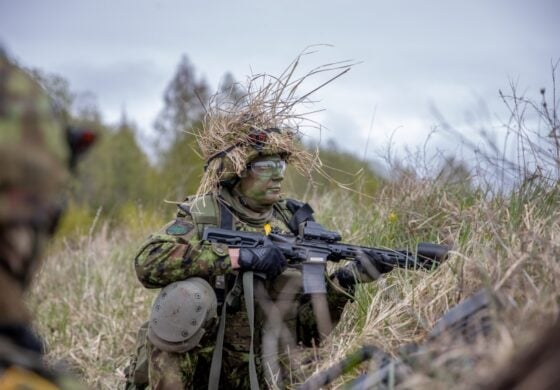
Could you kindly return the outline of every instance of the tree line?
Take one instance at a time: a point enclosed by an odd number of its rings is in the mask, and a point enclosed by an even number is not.
[[[63,77],[34,70],[33,74],[43,85],[53,100],[56,109],[65,122],[77,126],[92,127],[99,135],[99,143],[79,164],[78,173],[70,189],[70,199],[74,208],[90,214],[100,210],[104,216],[117,219],[123,208],[140,205],[148,210],[161,208],[164,200],[178,201],[195,192],[202,174],[204,163],[199,155],[193,132],[200,125],[204,115],[204,106],[213,93],[205,80],[197,76],[196,69],[185,54],[181,59],[163,94],[163,106],[154,123],[153,130],[157,136],[150,153],[150,159],[138,141],[139,130],[124,112],[118,125],[110,125],[104,122],[94,96],[90,93],[75,93]],[[311,148],[319,147],[325,170],[330,178],[317,174],[314,178],[315,185],[311,186],[308,179],[288,170],[285,185],[288,195],[306,198],[316,192],[324,192],[343,184],[358,192],[371,194],[379,188],[382,180],[369,163],[361,160],[350,153],[341,151],[332,140],[326,146],[306,145]],[[243,94],[232,74],[227,71],[222,78],[218,91],[232,94]]]

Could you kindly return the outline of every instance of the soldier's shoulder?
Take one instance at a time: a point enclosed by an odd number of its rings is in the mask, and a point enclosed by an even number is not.
[[[215,223],[219,215],[219,211],[217,201],[217,196],[212,194],[207,194],[205,195],[188,197],[178,205],[178,217],[185,216],[190,216],[196,223],[209,224]]]
[[[204,195],[194,195],[186,197],[183,201],[177,204],[178,211],[179,213],[192,214],[193,210],[195,212],[199,212],[204,209],[211,207],[215,204],[217,200],[217,196],[210,194],[206,194]]]

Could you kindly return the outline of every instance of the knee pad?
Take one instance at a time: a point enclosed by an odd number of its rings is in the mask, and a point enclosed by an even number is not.
[[[147,337],[154,346],[163,351],[179,353],[189,351],[197,346],[208,328],[213,326],[217,319],[217,299],[214,291],[208,282],[198,277],[193,277],[186,280],[172,283],[162,289],[153,304],[150,317]]]

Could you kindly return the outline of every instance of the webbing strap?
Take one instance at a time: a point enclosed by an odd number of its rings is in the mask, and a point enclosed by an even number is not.
[[[223,350],[223,345],[225,332],[226,312],[226,302],[222,306],[222,311],[219,324],[215,347],[213,353],[209,377],[208,390],[217,390],[219,385],[221,369]]]
[[[259,390],[258,378],[257,377],[255,360],[254,349],[254,300],[254,279],[253,272],[249,271],[243,274],[243,286],[246,308],[250,327],[251,339],[249,355],[249,368],[250,390]]]
[[[222,310],[216,340],[215,347],[213,353],[210,371],[208,390],[217,390],[219,386],[222,362],[223,348],[225,333],[225,327],[227,312],[227,308],[242,293],[241,280],[240,276],[238,275],[235,281],[234,287],[232,289],[227,295],[222,306]]]
[[[214,349],[211,364],[208,388],[210,390],[218,390],[220,380],[225,332],[225,327],[227,312],[227,308],[241,293],[240,279],[239,275],[236,279],[233,289],[227,294],[222,306],[222,310]],[[227,206],[218,199],[218,203],[220,212],[219,217],[219,224],[222,229],[234,230],[233,217],[231,212]]]
[[[235,230],[234,227],[233,220],[233,216],[229,208],[222,202],[218,198],[218,202],[220,210],[220,228],[225,229],[231,230]]]
[[[298,208],[294,203],[288,201],[287,206],[293,214],[291,219],[288,223],[288,226],[294,235],[299,233],[299,227],[302,222],[309,221],[314,221],[313,216],[313,210],[310,205],[306,203],[302,205]]]

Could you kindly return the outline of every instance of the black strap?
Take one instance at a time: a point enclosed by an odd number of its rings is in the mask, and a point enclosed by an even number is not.
[[[218,199],[218,203],[220,208],[220,215],[219,222],[220,228],[230,230],[234,230],[233,217],[231,210],[226,206],[226,204]]]
[[[291,219],[288,223],[288,226],[293,234],[298,234],[300,223],[308,221],[314,221],[313,214],[314,211],[311,206],[307,203],[303,204],[300,202],[290,199],[286,199],[286,205],[289,210],[293,214]]]
[[[23,348],[40,354],[44,353],[43,345],[42,341],[28,325],[15,323],[13,324],[4,324],[0,325],[0,336],[5,337],[9,339],[15,344]]]
[[[239,146],[240,146],[245,143],[244,141],[240,141],[224,150],[216,153],[208,158],[204,166],[204,171],[206,171],[211,161],[217,158],[221,158],[226,156],[230,151]]]

